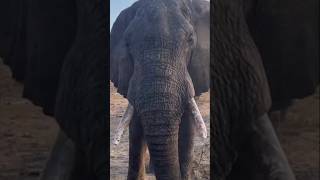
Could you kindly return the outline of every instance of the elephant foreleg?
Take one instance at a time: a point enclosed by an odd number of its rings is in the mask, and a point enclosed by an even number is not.
[[[284,100],[282,101],[275,101],[273,102],[273,106],[270,112],[269,111],[269,116],[272,123],[274,127],[277,132],[280,131],[281,124],[286,121],[288,111],[291,106],[294,102],[293,100]]]
[[[255,150],[258,156],[257,156],[262,162],[256,162],[257,164],[261,164],[262,169],[266,174],[268,180],[295,180],[295,177],[289,164],[285,154],[282,148],[274,130],[270,120],[267,114],[265,114],[258,119],[254,124],[254,137],[252,143],[255,147]]]
[[[179,130],[179,159],[181,175],[181,179],[183,180],[187,180],[192,179],[191,176],[192,165],[193,155],[193,150],[194,144],[193,140],[194,136],[194,130],[192,117],[189,111],[186,111],[183,116],[181,120],[181,122]]]
[[[251,126],[252,131],[248,139],[241,147],[238,151],[238,158],[236,163],[233,168],[231,173],[227,179],[229,180],[238,179],[238,177],[249,180],[295,180],[295,177],[291,169],[285,154],[282,148],[274,130],[268,115],[265,114],[257,119]]]
[[[272,124],[277,132],[280,132],[281,124],[286,121],[287,114],[288,112],[288,108],[284,108],[278,111],[273,111],[269,113],[270,119],[272,123]]]
[[[149,151],[147,149],[147,151],[146,155],[149,156],[149,161],[146,161],[146,172],[150,174],[154,174],[154,164],[151,156],[150,155]]]
[[[75,148],[73,142],[61,131],[60,130],[55,144],[53,148],[45,169],[42,175],[41,180],[70,180],[72,175],[72,171],[74,167],[75,152]]]
[[[145,161],[144,163],[145,158],[145,154],[147,146],[144,140],[143,133],[143,129],[141,124],[136,116],[134,116],[130,123],[129,128],[129,167],[127,179],[130,180],[144,180],[145,178]]]

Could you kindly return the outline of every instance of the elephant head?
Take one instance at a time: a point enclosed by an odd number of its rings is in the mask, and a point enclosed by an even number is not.
[[[178,139],[179,127],[183,120],[182,116],[188,112],[196,110],[197,108],[194,102],[193,97],[209,90],[209,2],[200,0],[188,1],[190,0],[140,0],[129,8],[123,11],[116,20],[111,31],[110,48],[110,76],[112,81],[120,94],[129,100],[129,107],[138,119],[143,128],[143,133],[151,155],[154,160],[155,166],[155,171],[157,178],[166,177],[170,179],[180,179],[179,166],[178,152],[180,153],[178,146]]]

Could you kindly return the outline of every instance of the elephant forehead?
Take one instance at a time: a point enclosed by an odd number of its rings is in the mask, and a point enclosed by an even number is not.
[[[169,36],[172,34],[171,39],[176,37],[178,33],[179,34],[183,34],[192,30],[192,26],[190,24],[191,17],[189,8],[181,8],[185,6],[177,5],[182,3],[175,0],[169,0],[165,1],[163,0],[159,0],[151,1],[153,0],[148,0],[139,8],[134,19],[132,23],[132,29],[128,32],[137,33],[143,32],[145,36],[146,35],[151,34],[149,33],[158,35],[159,34],[164,33]],[[188,13],[190,15],[184,15]],[[184,9],[189,9],[185,11]]]
[[[148,0],[140,10],[137,14],[139,16],[148,16],[151,20],[155,20],[162,17],[166,17],[166,14],[171,11],[179,9],[178,2],[179,1],[173,0]],[[178,11],[175,11],[175,12],[176,13]]]
[[[145,50],[143,51],[143,55],[142,59],[145,61],[159,61],[170,58],[170,51],[169,49],[157,48],[159,49]]]
[[[182,34],[172,34],[178,37],[172,38],[172,35],[169,35],[163,32],[154,32],[148,33],[146,32],[144,36],[140,39],[140,41],[135,42],[138,46],[139,48],[144,50],[163,49],[167,49],[178,48],[182,43],[178,40],[183,38],[181,37],[183,36],[178,36]]]
[[[180,59],[179,58],[181,53],[179,49],[168,49],[158,48],[160,49],[145,50],[143,51],[142,56],[140,59],[140,60],[139,64],[143,66],[148,66],[152,65],[160,67],[163,69],[164,68],[175,68],[175,69],[182,65],[183,62],[178,60]]]
[[[163,15],[167,14],[167,8],[163,3],[159,2],[153,2],[155,3],[150,3],[144,8],[143,9],[143,15],[149,19],[151,21],[157,21],[166,16]]]

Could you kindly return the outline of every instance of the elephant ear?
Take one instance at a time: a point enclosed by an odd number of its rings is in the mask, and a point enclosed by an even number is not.
[[[110,79],[114,84],[118,92],[126,98],[130,80],[133,73],[133,63],[128,53],[127,46],[125,40],[125,32],[130,23],[134,17],[137,7],[135,3],[132,6],[122,11],[118,17],[113,25],[110,36]]]
[[[192,53],[191,59],[188,66],[189,73],[193,82],[194,87],[195,91],[195,95],[198,96],[202,93],[208,91],[210,87],[210,5],[208,1],[202,0],[192,0],[192,16],[194,28],[197,38],[197,43],[195,48]]]

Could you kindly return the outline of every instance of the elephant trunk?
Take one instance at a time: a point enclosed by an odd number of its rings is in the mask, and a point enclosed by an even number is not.
[[[142,91],[137,98],[134,107],[143,127],[144,135],[152,160],[153,159],[155,175],[159,180],[173,179],[177,180],[181,179],[179,160],[178,140],[180,123],[183,112],[187,104],[187,96],[183,82],[175,79],[176,77],[172,76],[160,75],[160,71],[153,71],[155,76],[149,75],[150,81],[146,77],[141,85],[140,83]]]
[[[145,112],[140,115],[144,130],[144,133],[146,141],[147,142],[150,154],[153,160],[155,173],[156,177],[161,180],[166,179],[174,179],[178,180],[181,179],[179,160],[178,140],[179,126],[181,118],[180,114],[174,111],[169,111],[153,111]]]

